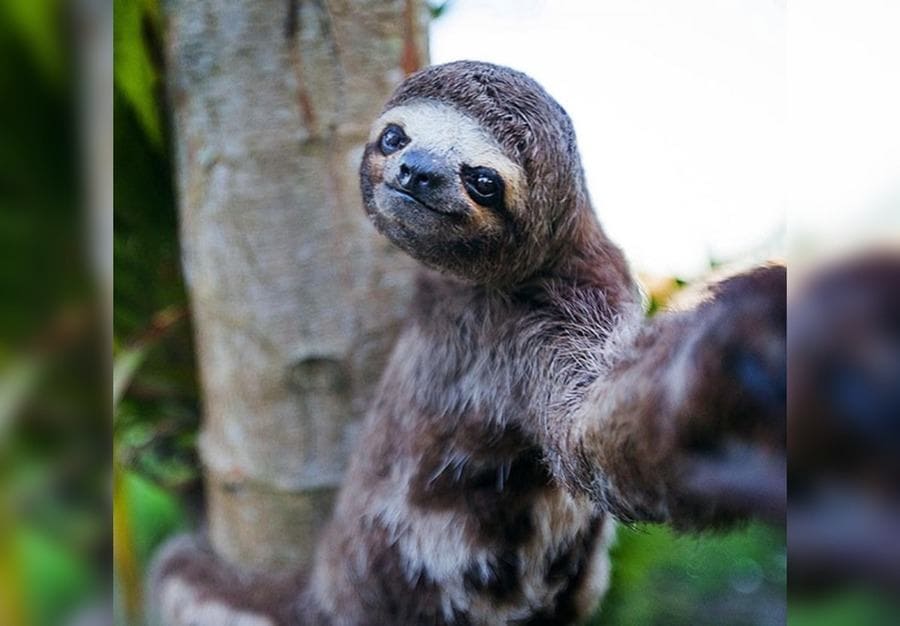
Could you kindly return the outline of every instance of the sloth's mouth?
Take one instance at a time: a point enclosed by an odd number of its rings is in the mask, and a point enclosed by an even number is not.
[[[413,202],[429,211],[442,215],[447,215],[447,213],[439,210],[425,203],[417,197],[406,191],[389,183],[385,182],[387,189],[393,193],[402,197],[406,200]]]

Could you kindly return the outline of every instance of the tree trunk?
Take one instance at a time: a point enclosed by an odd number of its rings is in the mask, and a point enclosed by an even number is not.
[[[206,477],[208,532],[218,555],[245,568],[308,564],[319,528],[326,519],[360,420],[382,369],[411,288],[413,263],[374,232],[361,207],[357,169],[369,126],[395,85],[426,59],[426,12],[420,0],[170,0],[167,4],[167,68],[174,133],[184,267],[194,315],[204,406],[200,451]]]

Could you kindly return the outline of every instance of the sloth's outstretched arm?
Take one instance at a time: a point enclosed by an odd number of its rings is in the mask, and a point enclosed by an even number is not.
[[[574,490],[586,491],[624,521],[666,521],[683,528],[706,528],[754,516],[775,520],[783,519],[785,492],[784,466],[786,357],[785,352],[785,268],[768,266],[713,284],[702,301],[691,309],[658,314],[626,339],[611,340],[607,356],[608,369],[575,399],[568,399],[544,427],[549,456],[557,477]]]

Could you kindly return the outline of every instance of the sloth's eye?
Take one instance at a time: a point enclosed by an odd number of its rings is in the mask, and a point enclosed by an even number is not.
[[[403,129],[396,125],[390,124],[383,131],[379,140],[379,147],[381,152],[386,156],[398,151],[407,145],[410,141]]]
[[[483,206],[491,207],[501,205],[503,200],[503,180],[495,170],[485,167],[464,167],[461,174],[463,182],[467,192],[474,201]]]

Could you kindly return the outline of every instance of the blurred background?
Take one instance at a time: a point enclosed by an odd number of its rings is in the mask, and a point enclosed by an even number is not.
[[[0,295],[0,624],[60,624],[104,597],[111,580],[109,494],[111,452],[108,390],[107,325],[98,270],[103,247],[94,245],[84,214],[89,186],[86,129],[80,124],[82,91],[92,89],[75,50],[86,53],[89,46],[75,47],[80,35],[89,33],[62,2],[29,1],[0,4]],[[92,8],[83,3],[84,18]]]
[[[190,309],[179,250],[175,143],[166,91],[166,18],[157,0],[88,1],[8,0],[0,5],[0,425],[0,625],[113,623],[109,605],[116,604],[116,624],[140,623],[143,573],[154,548],[167,537],[202,523],[204,489],[197,449],[201,404]],[[718,264],[787,256],[805,261],[837,248],[895,236],[900,228],[899,9],[888,1],[785,3],[779,0],[494,1],[452,0],[427,5],[427,36],[431,63],[469,57],[506,64],[531,74],[561,102],[575,122],[592,195],[602,221],[644,280],[653,308]],[[785,531],[755,524],[730,534],[681,537],[659,527],[621,528],[615,552],[612,588],[603,605],[603,624],[779,624],[787,619]],[[896,622],[895,606],[865,588],[850,586],[826,595],[791,596],[791,624],[876,624]]]

